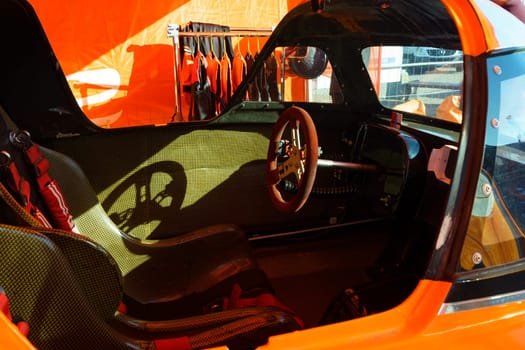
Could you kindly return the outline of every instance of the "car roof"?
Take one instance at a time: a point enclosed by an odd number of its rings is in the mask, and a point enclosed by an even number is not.
[[[406,45],[443,47],[453,49],[462,49],[465,54],[477,55],[490,50],[506,47],[524,46],[523,25],[517,18],[490,0],[380,0],[333,0],[324,2],[322,10],[314,11],[310,2],[302,4],[289,13],[275,30],[275,35],[282,41],[294,40],[299,41],[304,38],[315,37],[339,36],[358,42],[362,47],[381,44],[386,45]]]
[[[380,42],[384,44],[411,44],[422,46],[443,46],[443,44],[453,45],[459,48],[460,41],[456,27],[445,7],[440,1],[410,0],[381,2],[374,0],[334,1],[326,2],[324,9],[316,12],[312,11],[311,5],[307,3],[300,6],[291,11],[280,24],[287,29],[281,33],[279,25],[276,29],[277,35],[282,38],[295,38],[299,40],[306,37],[339,36],[362,42],[363,44],[376,45]]]

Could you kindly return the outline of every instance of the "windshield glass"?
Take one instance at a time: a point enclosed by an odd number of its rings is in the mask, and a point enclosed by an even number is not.
[[[488,87],[488,108],[484,159],[482,173],[478,182],[478,189],[461,259],[461,270],[492,266],[522,259],[525,243],[524,235],[525,227],[525,106],[523,102],[525,98],[525,52],[513,52],[491,57],[487,61]]]
[[[362,50],[362,57],[376,91],[380,103],[385,107],[404,112],[445,120],[456,123],[462,123],[461,88],[463,76],[463,55],[461,51],[457,50],[433,47],[409,46],[374,46]]]

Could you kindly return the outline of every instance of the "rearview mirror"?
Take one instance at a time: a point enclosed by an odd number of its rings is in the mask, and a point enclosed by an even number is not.
[[[286,49],[286,56],[290,70],[295,74],[306,79],[313,79],[319,77],[326,69],[328,61],[326,54],[323,50],[315,47],[305,46],[297,46],[295,47],[290,47]]]

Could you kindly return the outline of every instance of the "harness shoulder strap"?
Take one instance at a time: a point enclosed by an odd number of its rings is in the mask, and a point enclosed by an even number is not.
[[[24,216],[23,212],[27,213],[38,223],[36,224],[26,217],[21,218],[32,226],[42,226],[50,229],[52,226],[40,209],[31,202],[31,185],[25,178],[21,176],[17,168],[10,155],[7,151],[3,150],[0,153],[0,170],[2,173],[2,177],[6,185],[11,190],[11,194],[3,185],[0,194],[6,203],[11,207],[17,208],[19,205],[23,210],[14,209],[15,213]]]
[[[49,161],[41,154],[39,146],[36,144],[32,143],[29,147],[25,148],[26,159],[34,168],[40,193],[42,196],[56,228],[67,230],[74,232],[78,232],[61,189],[57,181],[48,175]]]
[[[40,209],[31,202],[31,184],[21,176],[12,159],[10,154],[6,150],[0,151],[0,165],[2,169],[4,181],[15,197],[18,203],[33,217],[39,222],[41,227],[52,228],[52,227],[74,232],[78,232],[72,216],[70,212],[59,185],[48,173],[49,167],[49,162],[42,154],[38,145],[31,141],[30,134],[26,131],[11,131],[9,134],[9,141],[18,149],[23,153],[23,157],[26,163],[31,167],[36,179],[37,188],[51,220],[48,220]],[[6,202],[10,205],[10,200]]]

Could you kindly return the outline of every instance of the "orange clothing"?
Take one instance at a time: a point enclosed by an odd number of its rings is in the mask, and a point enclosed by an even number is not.
[[[220,62],[220,95],[221,111],[227,104],[231,96],[231,63],[229,57],[224,53]]]
[[[242,55],[238,54],[237,53],[233,59],[232,64],[231,74],[232,78],[231,86],[232,92],[235,92],[238,87],[247,74],[247,67],[246,62],[242,56]]]
[[[198,79],[195,68],[194,60],[193,56],[189,53],[185,52],[182,58],[180,74],[181,98],[181,106],[178,107],[181,112],[182,121],[189,121],[190,107],[192,103],[192,86]]]
[[[207,63],[208,64],[207,71],[208,78],[210,82],[210,90],[213,96],[216,115],[220,109],[220,62],[214,54],[210,52],[206,57]]]

